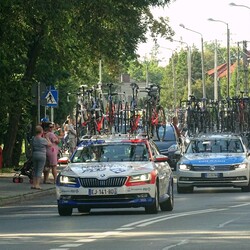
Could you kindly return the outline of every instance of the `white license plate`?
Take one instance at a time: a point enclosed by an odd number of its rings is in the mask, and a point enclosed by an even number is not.
[[[205,178],[217,178],[222,177],[222,174],[220,173],[206,173],[205,176]]]
[[[117,194],[117,189],[115,188],[92,188],[91,190],[90,188],[88,192],[90,196],[94,196],[115,195]]]

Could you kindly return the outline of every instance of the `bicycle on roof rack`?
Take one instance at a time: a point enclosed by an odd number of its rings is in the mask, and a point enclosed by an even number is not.
[[[145,109],[143,110],[142,123],[143,130],[146,131],[147,135],[151,138],[155,138],[155,134],[157,136],[158,140],[163,140],[165,136],[166,132],[166,118],[164,109],[160,104],[160,88],[157,84],[152,84],[148,86],[150,87],[146,87],[145,90],[139,90],[142,92],[147,92],[147,97],[144,105]]]
[[[140,124],[141,116],[140,111],[142,110],[138,108],[138,95],[139,87],[136,83],[132,83],[131,85],[132,89],[132,99],[130,104],[129,115],[129,122],[130,128],[129,132],[132,134],[136,134],[140,128]]]
[[[84,107],[79,111],[81,111],[82,123],[83,128],[85,128],[85,134],[95,135],[96,134],[101,134],[105,132],[104,119],[104,114],[103,109],[104,111],[102,99],[102,94],[99,90],[99,93],[98,90],[96,86],[91,87],[93,88],[84,91],[84,94],[88,97],[86,98],[85,98],[82,105]]]

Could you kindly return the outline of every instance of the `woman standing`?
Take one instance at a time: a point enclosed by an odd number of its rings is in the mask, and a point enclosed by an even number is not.
[[[49,164],[49,166],[52,170],[52,174],[54,179],[54,183],[55,185],[57,175],[57,171],[58,155],[58,150],[59,152],[58,145],[59,141],[58,137],[54,134],[54,125],[51,123],[50,122],[48,129],[48,130],[45,136],[52,144],[53,145],[49,148],[47,148],[47,157]],[[46,184],[50,184],[50,183],[48,180],[49,171],[47,175],[45,173],[44,178],[44,183]]]
[[[40,184],[41,179],[46,160],[46,149],[47,147],[51,147],[52,143],[48,140],[45,138],[43,138],[43,130],[42,126],[38,125],[35,130],[36,134],[34,138],[33,136],[32,143],[32,159],[34,171],[33,182],[31,189],[41,189]]]

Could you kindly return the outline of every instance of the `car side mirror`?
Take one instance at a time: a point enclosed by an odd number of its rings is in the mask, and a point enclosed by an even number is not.
[[[163,155],[157,155],[156,157],[155,155],[154,161],[157,162],[165,162],[169,160],[169,158],[167,156]]]

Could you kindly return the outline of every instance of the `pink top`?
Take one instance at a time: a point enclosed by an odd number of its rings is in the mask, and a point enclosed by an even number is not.
[[[48,137],[52,144],[52,146],[50,147],[48,147],[46,152],[50,165],[52,165],[56,166],[58,161],[58,150],[59,152],[58,145],[58,137],[52,132],[47,132],[46,135],[47,139]]]

